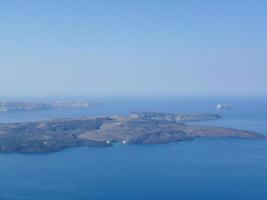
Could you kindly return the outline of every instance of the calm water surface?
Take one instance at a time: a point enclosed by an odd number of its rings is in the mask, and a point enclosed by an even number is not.
[[[0,154],[0,200],[41,200],[45,199],[66,200],[72,199],[79,200],[85,199],[114,200],[158,199],[207,200],[240,200],[267,199],[267,141],[231,139],[206,139],[189,142],[174,143],[163,145],[126,145],[118,144],[110,148],[73,148],[56,153],[32,155],[16,154]],[[211,99],[179,99],[175,98],[165,99],[139,99],[121,99],[101,100],[102,106],[89,111],[51,111],[28,113],[10,113],[0,114],[0,122],[28,121],[64,117],[74,117],[92,115],[126,114],[131,111],[150,111],[173,112],[204,113],[218,113],[224,116],[223,120],[202,122],[197,124],[207,124],[237,128],[256,131],[267,135],[267,99],[243,99],[239,98]],[[235,107],[231,110],[217,112],[213,107],[219,103],[229,103]],[[179,149],[175,153],[173,149]]]

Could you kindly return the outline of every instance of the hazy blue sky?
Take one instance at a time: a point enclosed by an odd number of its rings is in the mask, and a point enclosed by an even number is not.
[[[97,95],[244,95],[267,95],[267,1],[249,0],[131,0],[3,0],[0,3],[0,96],[15,96],[80,95],[84,96]]]

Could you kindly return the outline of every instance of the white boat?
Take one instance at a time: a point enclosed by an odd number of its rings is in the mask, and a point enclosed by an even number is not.
[[[233,107],[231,105],[225,104],[218,104],[216,107],[217,110],[223,110],[230,109]]]

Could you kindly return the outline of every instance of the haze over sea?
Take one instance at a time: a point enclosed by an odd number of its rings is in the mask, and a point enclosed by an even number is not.
[[[34,200],[50,199],[55,200],[81,199],[117,200],[156,199],[209,200],[240,200],[263,199],[267,196],[267,171],[267,141],[236,139],[201,139],[196,141],[175,143],[160,145],[129,145],[117,144],[109,148],[74,148],[55,153],[30,155],[22,154],[0,154],[0,200],[17,200],[21,199]],[[216,121],[197,122],[199,123],[230,127],[255,131],[267,135],[267,99],[252,98],[165,98],[127,98],[97,99],[102,105],[89,111],[81,110],[4,113],[0,113],[0,122],[30,121],[35,120],[69,117],[121,114],[126,114],[132,111],[141,111],[197,113],[217,113],[222,115],[223,119]],[[227,103],[232,105],[234,109],[222,111],[216,111],[214,107],[219,103]]]
[[[101,106],[86,110],[57,110],[30,112],[0,113],[0,123],[32,121],[87,116],[126,115],[133,111],[180,113],[213,113],[222,115],[222,120],[197,122],[199,124],[222,126],[254,131],[267,135],[267,36],[267,0],[219,0],[132,0],[0,0],[0,102],[7,100],[15,101],[26,100],[29,96],[40,102],[54,100],[53,96],[70,97],[91,96],[88,100],[99,102]],[[138,145],[116,144],[109,148],[70,148],[56,153],[38,154],[0,154],[0,200],[176,200],[267,200],[267,140],[225,139],[199,139],[193,141],[156,145]],[[232,104],[232,109],[220,111],[215,109],[217,104]],[[16,142],[21,138],[11,139],[7,141]],[[26,145],[20,141],[19,146]]]

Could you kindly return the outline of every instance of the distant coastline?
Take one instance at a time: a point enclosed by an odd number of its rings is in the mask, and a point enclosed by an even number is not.
[[[47,110],[66,109],[89,109],[94,107],[98,104],[96,103],[91,101],[85,100],[75,100],[77,101],[71,100],[73,101],[67,100],[60,100],[50,103],[35,102],[19,101],[0,101],[0,113],[3,112],[29,112]]]
[[[228,128],[210,126],[194,125],[187,124],[187,122],[207,120],[217,120],[221,118],[219,115],[209,114],[174,114],[150,112],[140,113],[134,112],[127,116],[121,116],[121,115],[105,117],[84,117],[73,119],[60,119],[43,121],[19,123],[14,123],[0,124],[0,152],[11,153],[38,153],[53,152],[72,147],[80,146],[99,147],[108,147],[117,142],[125,144],[158,144],[193,140],[199,138],[226,138],[261,139],[265,139],[265,136],[259,133]]]

